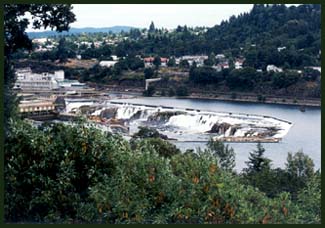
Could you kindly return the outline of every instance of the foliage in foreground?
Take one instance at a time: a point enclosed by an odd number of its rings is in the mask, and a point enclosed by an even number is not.
[[[83,125],[71,126],[60,124],[46,125],[36,128],[25,122],[11,123],[11,129],[5,144],[5,218],[7,222],[102,223],[320,223],[320,179],[317,175],[309,179],[310,183],[298,193],[298,200],[292,201],[290,193],[283,192],[272,198],[252,186],[243,184],[238,176],[219,167],[217,158],[208,150],[182,154],[178,153],[172,156],[161,156],[150,140],[139,141],[132,150],[129,143],[118,136],[105,134],[93,128],[88,128]]]

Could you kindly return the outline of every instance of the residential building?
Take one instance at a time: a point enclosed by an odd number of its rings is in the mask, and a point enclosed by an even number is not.
[[[284,46],[283,47],[279,47],[277,48],[278,52],[280,52],[285,49],[287,48]]]
[[[153,57],[147,57],[143,59],[145,66],[146,67],[151,67],[155,64],[153,64],[155,58]],[[161,57],[160,59],[161,63],[162,68],[163,67],[167,66],[167,63],[169,59],[167,58],[165,58]]]
[[[267,65],[267,69],[266,67],[267,72],[273,71],[276,72],[283,72],[283,69],[281,68],[279,68],[274,65]]]
[[[105,67],[111,67],[115,65],[118,61],[113,61],[109,60],[105,61],[107,60],[103,61],[100,61],[99,64],[100,66]]]
[[[309,66],[304,68],[308,68],[319,71],[321,74],[321,67],[315,66]]]
[[[236,59],[235,63],[234,66],[235,64],[235,69],[242,69],[242,66],[245,60],[243,59]]]
[[[214,57],[217,59],[222,60],[220,59],[225,59],[225,55],[223,54],[218,54]]]
[[[190,66],[195,62],[197,66],[203,66],[204,64],[204,60],[208,59],[208,56],[204,55],[185,55],[187,56],[183,56],[179,58],[174,59],[176,60],[176,64],[178,64],[183,60],[187,60]]]

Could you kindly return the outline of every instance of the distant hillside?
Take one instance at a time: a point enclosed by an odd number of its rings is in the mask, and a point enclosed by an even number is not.
[[[94,33],[101,32],[106,33],[110,32],[114,33],[118,33],[122,31],[128,32],[135,27],[127,26],[112,26],[114,27],[96,28],[89,27],[83,28],[71,28],[68,32],[66,31],[59,33],[55,31],[51,31],[35,32],[29,32],[28,35],[31,38],[40,38],[58,35],[68,35],[72,34],[89,33]]]
[[[148,55],[171,56],[193,55],[198,54],[224,53],[229,58],[245,57],[245,61],[244,66],[249,66],[258,69],[265,69],[267,65],[272,64],[279,67],[292,68],[300,68],[306,66],[320,66],[321,34],[321,8],[320,4],[311,5],[307,4],[297,6],[273,5],[258,4],[254,6],[250,12],[241,14],[237,16],[232,16],[227,20],[210,28],[205,32],[198,34],[191,28],[178,26],[176,30],[167,34],[160,30],[150,33],[147,37],[135,39],[132,42],[127,40],[119,44],[117,50],[124,50],[129,55],[135,55],[144,53]]]
[[[221,50],[242,47],[253,44],[261,50],[284,46],[288,49],[292,46],[292,49],[309,51],[310,53],[317,54],[321,47],[321,7],[319,4],[311,5],[303,5],[287,7],[284,5],[266,5],[261,4],[255,5],[249,13],[245,13],[238,16],[233,16],[228,20],[209,29],[206,34],[206,40],[216,44],[211,48]]]

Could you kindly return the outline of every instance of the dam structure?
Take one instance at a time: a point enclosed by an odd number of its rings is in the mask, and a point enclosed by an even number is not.
[[[148,105],[142,104],[113,101],[107,101],[99,103],[84,100],[84,102],[70,103],[70,109],[75,110],[82,106],[89,106],[94,111],[89,115],[114,120],[119,120],[130,129],[129,136],[136,132],[140,126],[153,128],[170,138],[180,141],[208,141],[211,137],[215,140],[230,142],[279,142],[288,132],[293,125],[291,122],[274,117],[265,115],[260,115],[244,113],[236,113],[228,112],[203,110],[188,108],[180,108],[169,106]],[[69,104],[66,108],[69,109]]]

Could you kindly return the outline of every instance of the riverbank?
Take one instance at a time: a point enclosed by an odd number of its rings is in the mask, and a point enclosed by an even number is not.
[[[262,101],[257,99],[257,95],[254,96],[250,95],[236,95],[236,97],[233,97],[233,94],[221,94],[213,97],[200,94],[192,94],[183,98],[198,99],[203,99],[216,100],[234,102],[242,102],[257,103],[270,104],[291,105],[297,106],[314,107],[321,107],[321,100],[315,99],[306,99],[302,100],[292,97],[272,97],[264,96],[264,100]]]
[[[226,93],[215,93],[211,94],[201,93],[195,92],[197,93],[191,93],[187,96],[181,96],[183,97],[176,96],[176,98],[187,99],[203,99],[223,101],[236,102],[241,102],[269,104],[289,105],[301,107],[321,107],[321,99],[313,98],[299,98],[287,96],[278,97],[272,96],[262,95],[264,96],[258,96],[257,94],[243,93],[236,93],[232,92]],[[106,88],[107,92],[119,93],[136,96],[142,96],[143,88],[121,87],[110,87]],[[158,94],[156,94],[152,97],[166,97]]]

